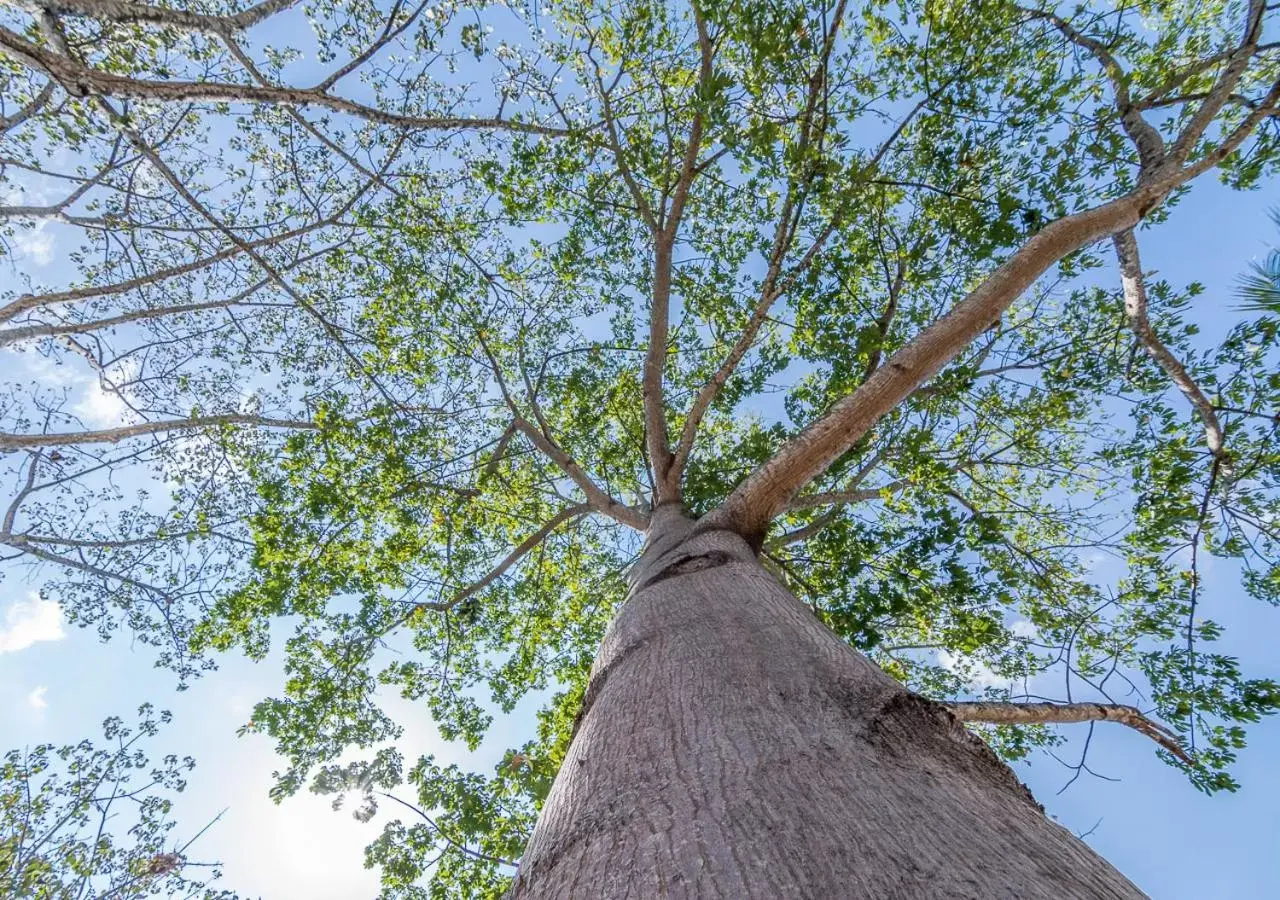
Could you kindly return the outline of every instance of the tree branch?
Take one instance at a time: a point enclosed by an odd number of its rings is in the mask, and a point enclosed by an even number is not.
[[[841,491],[834,491],[811,494],[796,497],[788,505],[787,510],[802,510],[825,506],[844,506],[879,499],[885,492],[894,493],[900,491],[914,483],[912,478],[901,478],[875,488]]]
[[[797,267],[779,284],[783,262],[795,238],[799,220],[798,206],[803,206],[804,196],[799,190],[812,180],[815,169],[805,158],[808,148],[821,133],[813,126],[814,116],[823,89],[827,83],[827,71],[836,36],[843,18],[846,4],[841,0],[836,9],[824,40],[823,55],[809,82],[804,112],[800,118],[799,155],[806,167],[799,178],[790,181],[775,231],[759,298],[744,327],[726,357],[708,381],[699,390],[686,416],[668,474],[672,497],[679,499],[681,480],[704,416],[753,344],[774,303],[813,259],[833,227],[818,238]],[[906,125],[904,121],[881,148],[870,165],[877,165],[889,146]]]
[[[661,210],[661,229],[655,236],[653,285],[651,302],[649,343],[643,366],[643,401],[645,429],[650,460],[655,471],[656,491],[654,505],[679,498],[679,474],[671,448],[667,426],[664,381],[669,329],[670,298],[673,274],[673,255],[681,221],[693,183],[698,174],[697,163],[703,132],[703,113],[701,107],[713,76],[713,49],[705,20],[695,2],[693,7],[700,57],[699,78],[693,101],[699,105],[694,114],[680,171],[675,184],[669,209]]]
[[[1217,116],[1241,80],[1258,45],[1261,35],[1265,3],[1260,0],[1250,0],[1240,44],[1228,59],[1226,65],[1204,101],[1175,141],[1168,154],[1179,165],[1186,160],[1201,137]]]
[[[166,432],[187,431],[223,425],[244,425],[260,427],[315,430],[317,426],[313,422],[271,418],[254,415],[230,413],[204,416],[194,416],[188,419],[146,422],[100,430],[68,433],[26,434],[0,433],[0,452],[7,451],[97,443],[114,443],[134,437]]]
[[[477,333],[477,339],[493,371],[501,394],[513,417],[511,428],[523,434],[553,463],[583,491],[593,509],[643,533],[648,527],[648,518],[642,511],[619,502],[597,485],[590,475],[543,430],[524,416],[512,397],[498,363],[483,335]]]
[[[0,330],[0,348],[26,340],[90,333],[138,321],[151,320],[217,309],[225,309],[243,305],[248,298],[273,282],[268,278],[263,278],[232,297],[224,300],[144,308],[104,318],[79,322],[39,323]],[[337,249],[340,245],[332,245],[307,255],[286,266],[282,267],[282,271],[289,271],[297,266]],[[284,304],[258,303],[254,306],[289,306]]]
[[[418,130],[503,130],[531,134],[562,136],[568,133],[566,129],[498,118],[439,117],[398,114],[333,95],[314,88],[282,87],[209,81],[150,81],[101,71],[40,47],[7,28],[0,27],[0,51],[30,68],[46,73],[73,96],[84,97],[94,94],[116,97],[130,97],[157,102],[217,101],[289,106],[317,106],[376,123]]]
[[[1142,215],[1184,179],[1175,174],[1142,184],[1129,195],[1083,212],[1058,219],[1038,232],[957,305],[897,352],[856,390],[835,404],[826,414],[789,441],[773,457],[750,474],[708,518],[717,525],[751,536],[763,535],[769,523],[801,489],[872,428],[878,420],[938,372],[976,338],[1041,275],[1062,258],[1099,239],[1135,224]]]
[[[0,136],[21,124],[31,117],[35,115],[46,105],[53,95],[54,85],[52,81],[47,81],[36,96],[27,104],[9,117],[0,117]]]
[[[207,15],[183,10],[121,0],[0,0],[0,5],[6,5],[35,14],[43,10],[56,14],[67,14],[122,23],[141,23],[192,31],[216,33],[248,29],[270,17],[295,5],[299,0],[265,0],[236,14],[224,16]]]
[[[1204,426],[1208,448],[1217,460],[1225,454],[1223,429],[1211,402],[1174,354],[1160,341],[1149,321],[1147,309],[1147,297],[1137,241],[1131,228],[1113,235],[1113,242],[1121,274],[1125,312],[1129,326],[1148,354],[1164,371],[1177,388],[1185,395],[1199,416]]]
[[[1104,44],[1080,32],[1067,21],[1052,12],[1015,6],[1029,18],[1048,21],[1072,43],[1084,49],[1096,58],[1102,66],[1111,85],[1122,127],[1139,152],[1140,167],[1143,173],[1153,172],[1163,161],[1165,156],[1164,142],[1160,134],[1141,114],[1139,106],[1133,103],[1128,86],[1128,75]]]
[[[1127,726],[1145,735],[1187,765],[1195,765],[1193,760],[1172,731],[1146,717],[1135,707],[1117,704],[1083,703],[1065,703],[949,702],[943,704],[959,721],[1006,725],[1061,724],[1101,721],[1116,722]]]
[[[459,592],[447,601],[432,603],[421,603],[415,608],[439,611],[448,611],[486,588],[500,577],[522,558],[538,546],[559,526],[572,518],[589,513],[593,508],[591,504],[577,504],[563,509],[518,545],[486,575]]]
[[[234,244],[209,256],[113,284],[91,286],[44,294],[23,294],[0,309],[0,323],[8,322],[23,312],[41,307],[127,293],[173,278],[195,273],[241,254],[268,248],[334,224],[368,191],[369,183],[359,188],[334,214],[323,219],[288,231],[258,239]]]

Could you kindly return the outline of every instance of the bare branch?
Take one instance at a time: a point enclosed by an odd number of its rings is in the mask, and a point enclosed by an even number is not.
[[[1145,716],[1136,708],[1124,705],[1076,702],[1063,704],[1050,703],[954,702],[943,704],[959,721],[1009,725],[1054,724],[1107,721],[1123,724],[1145,735],[1187,765],[1194,765],[1193,761],[1173,732]]]
[[[195,273],[242,254],[266,249],[334,224],[351,208],[368,189],[367,183],[358,190],[332,215],[318,221],[256,240],[236,243],[206,257],[112,284],[91,286],[43,294],[23,294],[0,309],[0,323],[9,321],[25,311],[41,307],[127,293],[173,278]]]
[[[189,11],[121,0],[0,0],[0,5],[6,5],[35,14],[45,10],[55,14],[67,14],[124,23],[141,23],[192,31],[216,33],[248,29],[270,17],[295,5],[299,0],[266,0],[233,15],[218,16],[195,13]]]
[[[1113,242],[1119,265],[1123,289],[1125,311],[1129,326],[1148,354],[1164,371],[1177,388],[1182,391],[1198,414],[1204,426],[1208,448],[1215,458],[1221,458],[1225,451],[1223,429],[1211,402],[1177,358],[1159,339],[1150,323],[1147,310],[1147,297],[1137,241],[1131,228],[1113,235]]]
[[[81,322],[41,323],[0,330],[0,348],[26,340],[88,333],[103,330],[138,321],[146,321],[204,311],[230,308],[244,304],[248,297],[262,289],[272,282],[268,279],[261,279],[233,297],[224,300],[168,306],[143,308],[114,316]],[[326,247],[282,269],[286,272],[299,264],[332,251],[336,247]],[[288,304],[256,304],[260,306],[285,306]]]
[[[631,167],[627,160],[611,98],[612,92],[623,76],[624,70],[620,68],[610,86],[605,86],[599,65],[588,48],[587,57],[593,65],[595,70],[594,80],[601,101],[605,139],[618,167],[618,171],[651,235],[657,235],[661,230],[658,220]]]
[[[318,427],[310,421],[279,419],[247,414],[227,413],[218,415],[196,416],[185,419],[145,422],[102,430],[62,433],[30,434],[0,433],[0,451],[7,451],[97,443],[114,443],[135,437],[160,433],[189,431],[224,425],[242,425],[258,427],[313,430]]]

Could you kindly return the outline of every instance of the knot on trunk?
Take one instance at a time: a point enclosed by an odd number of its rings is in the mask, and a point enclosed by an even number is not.
[[[705,552],[680,556],[641,584],[638,590],[644,590],[670,578],[688,574],[722,566],[734,559],[733,555],[720,550],[710,550]]]
[[[891,694],[870,717],[866,734],[870,741],[890,753],[901,752],[902,747],[927,748],[942,766],[965,768],[967,776],[984,777],[1010,791],[1043,813],[1044,808],[1008,766],[991,749],[988,744],[957,719],[944,705],[904,689]]]

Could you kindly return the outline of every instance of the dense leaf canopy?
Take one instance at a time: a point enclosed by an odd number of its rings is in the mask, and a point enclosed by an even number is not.
[[[1158,239],[1166,211],[1202,176],[1250,189],[1275,175],[1280,63],[1269,6],[1228,1],[1020,6],[1013,3],[593,3],[372,2],[153,5],[99,0],[15,0],[0,6],[0,178],[9,194],[0,222],[11,253],[54,233],[83,241],[51,284],[33,269],[0,292],[0,347],[25,355],[38,378],[10,382],[1,402],[0,461],[13,487],[1,534],[7,567],[41,566],[69,618],[109,634],[125,628],[185,680],[230,651],[284,654],[289,678],[245,728],[270,735],[290,762],[275,789],[362,793],[358,816],[393,798],[411,810],[368,849],[389,897],[500,896],[567,746],[595,649],[625,590],[653,506],[672,501],[748,536],[772,570],[837,633],[912,688],[941,701],[1132,703],[1163,737],[1157,752],[1204,790],[1235,789],[1229,768],[1250,724],[1280,706],[1280,686],[1218,651],[1206,559],[1225,560],[1257,601],[1279,601],[1280,314],[1265,305],[1200,334],[1208,305],[1200,287],[1144,279],[1137,246]],[[537,732],[486,775],[403,758],[382,699],[395,693],[426,706],[443,736],[479,745],[495,712],[538,698]],[[1059,739],[1034,715],[983,731],[1009,759]],[[105,427],[75,397],[83,381],[116,418]]]

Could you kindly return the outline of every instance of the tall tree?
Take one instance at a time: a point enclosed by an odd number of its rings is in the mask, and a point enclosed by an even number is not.
[[[1273,174],[1280,70],[1265,3],[1140,4],[1105,10],[1010,4],[538,4],[527,10],[474,4],[264,3],[245,9],[22,0],[4,13],[6,176],[14,186],[67,185],[57,200],[6,209],[15,226],[86,230],[75,283],[11,292],[0,342],[84,365],[129,410],[109,429],[79,428],[71,400],[48,381],[14,393],[1,441],[16,485],[0,537],[18,562],[55,567],[68,614],[109,630],[122,619],[186,677],[215,649],[267,654],[273,622],[289,616],[288,683],[246,726],[273,736],[292,763],[275,790],[355,791],[409,808],[369,850],[390,896],[490,895],[532,897],[621,894],[637,883],[678,896],[1136,896],[1135,887],[1045,817],[1001,761],[1055,741],[1050,724],[1116,722],[1139,731],[1204,790],[1236,787],[1227,770],[1250,722],[1280,706],[1280,689],[1216,650],[1203,560],[1239,560],[1245,591],[1277,600],[1277,319],[1245,318],[1213,343],[1198,338],[1192,302],[1199,290],[1148,279],[1138,252],[1193,181],[1215,170],[1241,189]],[[479,744],[496,708],[541,695],[538,734],[485,779],[423,758],[405,774],[379,688],[425,701],[443,735]],[[133,503],[123,470],[163,479],[172,500]],[[379,749],[364,763],[336,762],[351,746]],[[1090,553],[1117,562],[1115,576],[1090,569]]]

